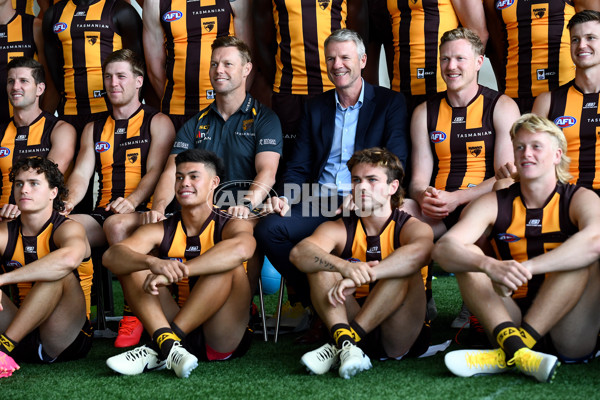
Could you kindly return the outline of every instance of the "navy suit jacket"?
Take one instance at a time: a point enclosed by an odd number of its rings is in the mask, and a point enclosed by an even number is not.
[[[335,98],[335,90],[330,90],[307,101],[304,108],[291,158],[287,162],[282,183],[294,183],[300,185],[304,183],[317,183],[326,164],[331,150],[334,133],[336,105]],[[406,102],[403,95],[388,89],[374,86],[365,82],[363,102],[359,112],[355,141],[355,151],[373,147],[383,147],[394,153],[405,166],[408,154],[407,142],[408,132],[408,122]],[[278,194],[283,195],[282,187],[278,187]]]

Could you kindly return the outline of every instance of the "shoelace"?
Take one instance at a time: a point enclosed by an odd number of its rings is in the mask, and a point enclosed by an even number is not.
[[[527,349],[523,349],[516,352],[514,358],[509,362],[514,362],[521,368],[526,371],[530,372],[534,372],[538,370],[543,358],[531,351],[522,351]]]
[[[144,346],[128,351],[125,357],[128,361],[136,361],[136,359],[140,359],[149,355],[148,349],[146,346]]]
[[[326,361],[329,359],[334,358],[337,354],[335,347],[331,346],[329,346],[318,352],[316,356],[319,361]]]
[[[466,359],[468,367],[476,366],[484,368],[489,367],[495,367],[506,368],[505,358],[503,352],[499,350],[492,351],[478,352],[470,353],[466,353]]]
[[[138,323],[136,319],[131,319],[129,318],[125,319],[125,316],[119,323],[119,335],[131,335],[131,334],[136,327]]]
[[[176,350],[176,348],[182,347],[179,343],[175,343],[168,356],[166,361],[168,370],[169,369],[171,369],[172,365],[179,365],[185,355]]]

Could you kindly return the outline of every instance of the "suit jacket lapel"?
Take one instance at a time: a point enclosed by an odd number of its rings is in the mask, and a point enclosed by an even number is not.
[[[363,103],[360,109],[355,141],[355,151],[358,150],[364,149],[366,138],[369,133],[369,127],[374,114],[375,104],[374,91],[373,86],[364,81],[365,85]]]

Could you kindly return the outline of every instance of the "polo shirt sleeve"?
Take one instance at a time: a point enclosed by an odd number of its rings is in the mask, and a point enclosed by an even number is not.
[[[199,115],[196,115],[185,123],[178,131],[170,154],[178,154],[189,149],[193,149],[195,144],[195,137],[196,135]]]
[[[272,110],[262,105],[259,116],[255,120],[256,137],[257,137],[256,153],[267,151],[275,152],[282,156],[283,141],[281,125],[278,117]]]

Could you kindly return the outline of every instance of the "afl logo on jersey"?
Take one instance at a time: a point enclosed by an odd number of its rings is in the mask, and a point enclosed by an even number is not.
[[[10,155],[11,151],[9,148],[4,147],[0,147],[0,158],[2,158],[6,157]]]
[[[97,142],[95,145],[95,151],[99,153],[105,152],[106,151],[110,149],[110,144],[107,142],[100,141],[102,142]]]
[[[430,133],[430,139],[432,143],[439,143],[443,142],[446,138],[447,136],[444,132],[440,131],[435,131]]]
[[[520,238],[519,237],[512,234],[506,233],[501,233],[497,235],[498,240],[500,240],[509,243],[516,242],[520,240]]]
[[[173,10],[172,10],[165,13],[162,18],[164,22],[173,22],[182,18],[183,14],[181,11]]]
[[[21,268],[22,266],[23,265],[19,262],[20,261],[12,260],[6,263],[7,267],[15,269],[17,268]]]
[[[58,22],[60,23],[56,23],[53,28],[54,33],[57,34],[62,32],[66,30],[68,26],[67,25],[67,24],[63,22]]]
[[[573,117],[569,116],[560,116],[555,119],[554,122],[559,128],[567,128],[572,126],[576,124],[577,120]]]
[[[496,7],[499,11],[500,10],[507,8],[514,4],[514,0],[499,0],[498,2],[497,0]]]

